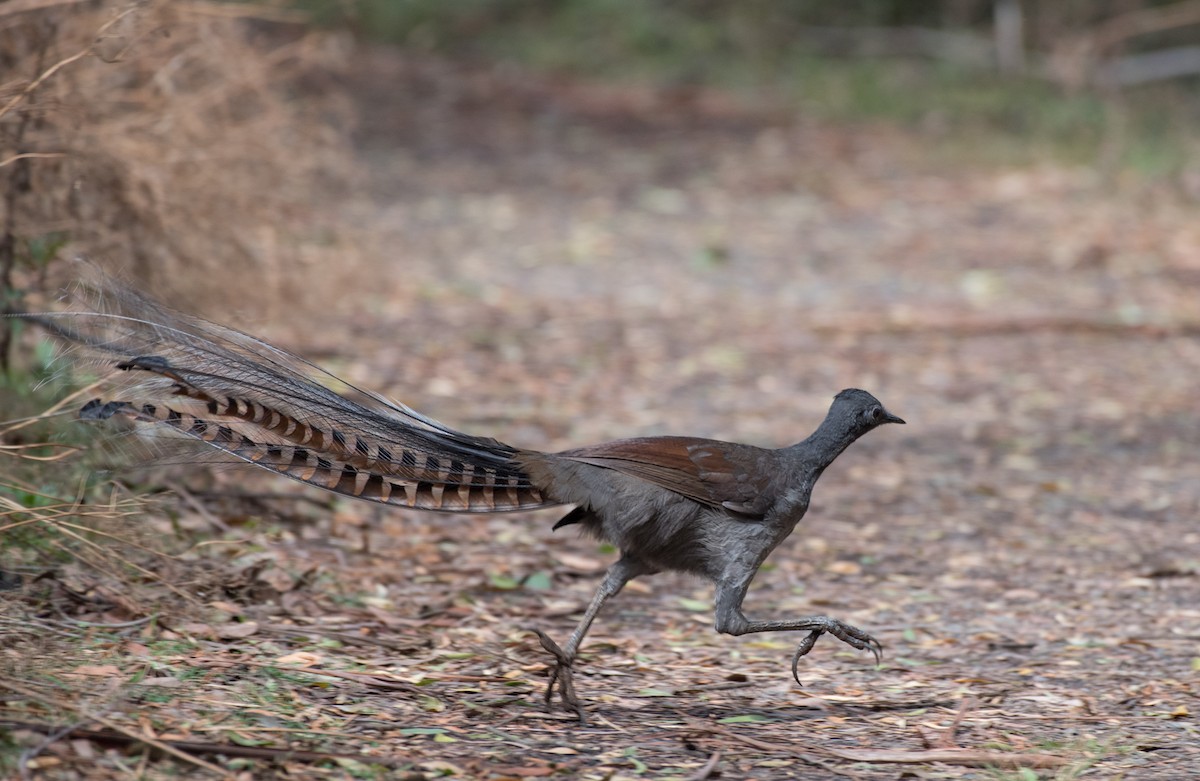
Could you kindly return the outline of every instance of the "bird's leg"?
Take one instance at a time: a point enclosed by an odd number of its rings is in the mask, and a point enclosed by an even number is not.
[[[827,633],[858,650],[868,650],[874,655],[876,664],[880,662],[882,655],[882,646],[878,640],[865,631],[834,618],[822,615],[809,616],[796,619],[772,620],[751,620],[746,618],[741,608],[752,574],[748,577],[733,579],[717,583],[715,624],[718,632],[735,635],[774,631],[808,631],[808,635],[801,640],[793,657],[792,664],[793,677],[799,685],[798,668],[799,659],[811,651],[820,636]]]
[[[647,570],[632,559],[623,556],[607,570],[604,580],[597,589],[581,620],[568,639],[565,648],[561,647],[539,629],[532,629],[538,636],[542,647],[556,658],[556,664],[551,673],[545,696],[547,707],[551,704],[556,686],[564,707],[575,712],[581,723],[584,719],[582,705],[575,692],[573,681],[573,663],[584,637],[593,621],[607,600],[621,591],[628,581]]]

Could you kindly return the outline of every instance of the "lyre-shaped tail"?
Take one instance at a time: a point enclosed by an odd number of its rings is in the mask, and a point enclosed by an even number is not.
[[[299,358],[245,334],[165,309],[134,292],[114,287],[104,291],[104,301],[120,311],[38,316],[60,337],[122,360],[107,363],[127,373],[127,381],[106,400],[94,399],[81,410],[81,417],[91,419],[124,417],[141,424],[168,428],[257,466],[349,497],[434,511],[487,513],[531,509],[559,504],[545,497],[516,459],[521,451],[493,439],[463,434],[394,402],[362,391],[362,402],[338,394],[307,377],[321,370]]]

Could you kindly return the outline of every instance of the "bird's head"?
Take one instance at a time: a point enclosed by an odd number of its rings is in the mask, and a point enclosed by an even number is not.
[[[829,414],[830,418],[841,420],[860,435],[881,425],[889,423],[905,424],[904,420],[886,410],[882,403],[871,394],[863,390],[853,388],[843,390],[835,396]]]

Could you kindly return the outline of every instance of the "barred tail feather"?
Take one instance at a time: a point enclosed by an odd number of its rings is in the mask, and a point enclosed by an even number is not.
[[[542,494],[518,461],[522,451],[490,438],[466,435],[396,402],[350,386],[307,361],[247,334],[173,311],[110,280],[101,280],[91,311],[44,314],[32,316],[66,342],[116,368],[107,401],[97,399],[80,410],[81,417],[93,419],[123,417],[147,426],[171,429],[259,467],[338,493],[359,499],[426,510],[490,513],[557,506]],[[311,379],[315,375],[350,388],[358,397],[346,397]]]
[[[390,470],[385,463],[378,470],[337,457],[331,452],[286,441],[259,442],[240,429],[241,419],[208,419],[167,405],[93,399],[80,410],[80,418],[101,420],[119,416],[141,423],[164,426],[259,467],[332,492],[358,499],[424,510],[467,513],[490,513],[525,510],[553,506],[517,467],[500,468],[425,454],[417,467],[418,454],[410,450],[397,451],[402,470]]]

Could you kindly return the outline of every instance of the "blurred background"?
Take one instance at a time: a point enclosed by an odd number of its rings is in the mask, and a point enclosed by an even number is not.
[[[750,597],[778,611],[810,612],[813,604],[883,635],[906,680],[941,693],[974,686],[1008,715],[1042,713],[1057,719],[1022,730],[1069,743],[1086,761],[1163,763],[1165,779],[1196,759],[1171,708],[1194,693],[1200,564],[1200,404],[1200,3],[1193,0],[638,0],[306,0],[256,3],[11,0],[0,4],[0,285],[7,310],[52,308],[83,256],[179,307],[265,336],[359,385],[381,391],[462,429],[545,450],[625,436],[679,433],[780,446],[807,436],[841,387],[865,387],[910,423],[857,444],[823,480],[804,528],[777,553]],[[248,479],[241,471],[207,476],[220,491],[187,483],[191,497],[225,497],[181,512],[208,535],[205,512],[274,547],[281,568],[322,567],[324,593],[395,598],[389,609],[407,616],[412,585],[395,560],[428,565],[427,595],[508,621],[563,607],[549,598],[586,600],[593,581],[576,578],[582,561],[600,567],[612,552],[518,517],[465,521],[331,503],[298,528],[285,522],[298,513],[227,498]],[[786,653],[717,638],[675,599],[708,600],[704,586],[663,575],[632,595],[603,628],[649,658],[665,625],[694,665],[736,663],[779,684]],[[35,414],[68,390],[39,334],[0,323],[1,417]],[[26,470],[12,458],[8,495],[21,511],[72,500],[76,474]],[[78,541],[23,536],[1,568],[18,572],[81,549]],[[357,558],[353,574],[308,542],[318,538]],[[362,533],[391,558],[352,553]],[[880,713],[859,711],[849,723],[883,730]],[[11,445],[69,435],[22,429]],[[764,708],[792,696],[772,687],[754,696]],[[476,603],[475,591],[506,591],[512,600]],[[856,660],[840,661],[839,682],[852,686]],[[1042,700],[1000,692],[1025,692],[1035,675]],[[968,718],[975,740],[999,738]],[[1153,760],[1121,747],[1155,745]]]
[[[361,367],[375,384],[447,397],[453,415],[477,415],[490,390],[454,402],[463,375],[478,381],[499,370],[553,385],[562,402],[600,411],[595,426],[677,427],[711,413],[716,433],[758,434],[743,414],[759,407],[735,378],[699,392],[697,380],[748,371],[747,357],[767,350],[789,357],[750,379],[771,397],[786,388],[814,413],[836,385],[883,383],[869,355],[855,378],[812,357],[845,330],[1023,328],[1039,316],[1073,320],[1085,328],[1175,328],[1194,321],[1198,231],[1188,224],[1200,190],[1196,71],[1200,70],[1200,4],[1185,2],[789,2],[546,0],[138,4],[10,1],[0,8],[5,105],[0,106],[0,183],[4,192],[0,271],[7,307],[29,306],[79,272],[68,262],[79,255],[119,272],[183,308],[259,328],[309,352],[336,351],[330,327],[389,342],[397,368]],[[623,398],[628,374],[652,371],[646,400]],[[566,411],[554,425],[581,427],[585,439],[606,433]],[[504,360],[459,367],[471,355],[497,353]],[[506,393],[502,418],[523,395]],[[0,360],[13,360],[5,335]]]

